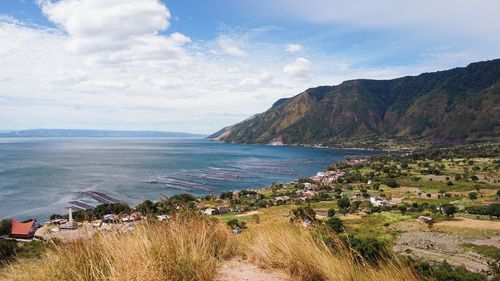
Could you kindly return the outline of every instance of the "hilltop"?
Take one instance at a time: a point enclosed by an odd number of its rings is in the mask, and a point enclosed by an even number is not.
[[[446,144],[453,144],[496,141],[500,135],[499,115],[500,103],[500,59],[471,63],[466,67],[387,80],[374,80],[362,79],[346,81],[336,86],[322,86],[309,89],[291,98],[281,99],[274,103],[271,108],[244,121],[225,128],[211,135],[212,139],[228,142],[262,144],[274,143],[283,144],[317,144],[330,146],[365,147],[381,146],[388,141],[393,143]]]

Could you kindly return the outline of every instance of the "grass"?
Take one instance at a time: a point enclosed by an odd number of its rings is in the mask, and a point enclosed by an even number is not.
[[[166,223],[145,223],[137,226],[134,231],[127,233],[99,233],[93,238],[59,246],[38,260],[21,260],[8,265],[0,274],[0,280],[141,280],[214,280],[221,261],[234,253],[236,248],[234,236],[227,228],[218,222],[195,215],[187,218],[177,217]]]
[[[486,245],[477,245],[468,243],[461,246],[465,248],[466,249],[471,250],[477,253],[481,254],[494,260],[497,262],[500,261],[500,252],[497,247]]]
[[[270,221],[263,224],[255,224],[236,238],[222,221],[191,213],[187,216],[182,212],[167,222],[146,222],[137,224],[133,231],[125,233],[112,233],[100,232],[92,238],[55,246],[37,259],[20,259],[9,264],[0,271],[0,280],[22,281],[27,280],[111,280],[195,280],[206,281],[215,280],[222,262],[238,253],[247,256],[261,266],[286,270],[294,280],[312,281],[369,280],[404,280],[409,281],[420,280],[407,265],[396,262],[382,261],[376,266],[364,262],[332,234],[331,238],[335,243],[335,251],[315,236],[314,232],[290,223],[286,220]],[[273,212],[283,212],[285,208],[276,208]]]
[[[421,280],[407,265],[393,261],[382,261],[376,266],[370,265],[360,260],[351,249],[346,248],[342,242],[333,236],[336,250],[334,251],[323,242],[314,237],[311,232],[293,224],[266,225],[249,231],[240,237],[241,243],[250,259],[265,267],[286,270],[294,280],[311,281],[342,281],[346,280],[369,281],[389,281],[404,280],[408,281]]]
[[[392,241],[397,234],[387,230],[384,224],[393,224],[401,221],[410,220],[411,216],[406,215],[402,215],[398,213],[390,212],[380,212],[382,213],[377,213],[354,220],[345,220],[344,223],[349,233],[351,233],[359,237],[364,238],[373,238],[377,239],[381,241]],[[338,217],[342,220],[342,215]]]

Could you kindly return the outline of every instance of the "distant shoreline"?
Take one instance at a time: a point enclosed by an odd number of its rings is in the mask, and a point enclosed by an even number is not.
[[[160,131],[146,131],[142,130],[136,131],[114,130],[104,130],[82,129],[27,129],[29,130],[7,131],[0,132],[0,138],[52,138],[56,137],[73,138],[82,138],[91,137],[95,138],[104,137],[206,137],[206,135],[193,133]]]

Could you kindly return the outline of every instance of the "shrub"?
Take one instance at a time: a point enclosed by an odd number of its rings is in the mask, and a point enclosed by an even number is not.
[[[476,192],[470,192],[468,195],[468,197],[472,200],[478,199],[477,198],[478,193]]]
[[[7,262],[8,261],[15,255],[16,251],[16,243],[15,241],[5,240],[0,240],[0,265]]]
[[[343,232],[344,231],[344,227],[342,221],[338,218],[330,218],[325,222],[325,226],[329,229],[337,233]]]
[[[400,187],[399,186],[399,185],[396,181],[395,179],[389,178],[390,179],[386,179],[384,182],[386,185],[392,188]]]
[[[294,221],[298,220],[302,220],[303,221],[308,220],[312,222],[316,220],[315,215],[316,217],[316,214],[312,207],[309,205],[305,206],[301,206],[291,211],[293,216],[292,219]]]

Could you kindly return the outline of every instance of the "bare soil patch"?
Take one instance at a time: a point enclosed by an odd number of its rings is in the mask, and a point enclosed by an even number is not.
[[[290,280],[288,276],[285,272],[281,271],[273,270],[265,270],[254,265],[249,262],[250,261],[235,258],[224,263],[221,267],[219,271],[219,276],[217,281],[241,281],[245,280],[252,281],[281,281]]]
[[[500,221],[494,221],[478,220],[466,218],[457,218],[448,221],[444,221],[437,223],[436,222],[436,226],[448,226],[466,228],[483,229],[496,230],[500,230]]]

